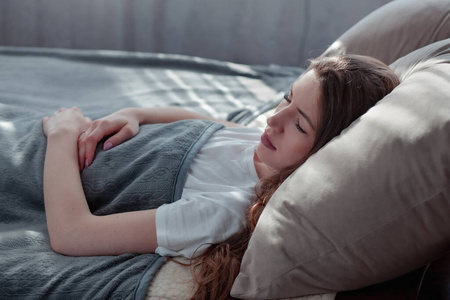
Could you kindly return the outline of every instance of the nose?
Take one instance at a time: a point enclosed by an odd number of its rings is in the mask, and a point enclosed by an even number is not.
[[[284,122],[283,124],[285,118],[283,115],[282,110],[278,111],[276,111],[273,115],[267,118],[267,125],[273,130],[278,133],[280,133],[284,132]]]

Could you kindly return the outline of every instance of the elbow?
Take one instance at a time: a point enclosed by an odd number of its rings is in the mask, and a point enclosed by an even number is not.
[[[57,233],[50,233],[50,244],[53,251],[60,254],[68,256],[75,256],[72,252],[71,246],[68,243],[67,239],[62,236],[61,234]]]
[[[78,243],[76,238],[70,232],[61,230],[55,230],[49,231],[50,239],[50,245],[53,251],[60,254],[67,256],[81,256],[77,251],[77,245]]]
[[[51,238],[50,240],[50,244],[53,251],[60,254],[65,255],[69,255],[67,254],[66,253],[66,249],[64,248],[64,244],[60,242],[60,241],[55,238]]]
[[[51,249],[55,252],[67,256],[84,256],[89,255],[83,247],[83,245],[88,245],[86,238],[89,235],[90,227],[85,225],[88,223],[89,218],[78,217],[76,218],[55,219],[49,218],[47,220],[47,225],[50,241]]]

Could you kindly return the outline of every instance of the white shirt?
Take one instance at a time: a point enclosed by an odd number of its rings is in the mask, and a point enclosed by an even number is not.
[[[244,228],[246,224],[246,213],[251,203],[258,178],[253,161],[254,151],[263,131],[259,128],[241,127],[233,127],[219,130],[211,137],[198,153],[192,164],[188,173],[181,199],[173,203],[163,205],[156,210],[156,226],[158,247],[155,252],[164,256],[183,256],[189,258],[200,255],[207,246],[205,243],[218,243],[227,239]]]

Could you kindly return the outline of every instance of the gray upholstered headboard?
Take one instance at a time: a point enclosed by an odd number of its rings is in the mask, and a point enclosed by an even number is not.
[[[296,66],[302,65],[306,59],[317,56],[323,51],[341,34],[367,14],[392,0],[243,0],[59,0],[29,1],[1,0],[0,5],[0,45],[122,50],[171,53],[198,56],[248,64],[276,64]]]

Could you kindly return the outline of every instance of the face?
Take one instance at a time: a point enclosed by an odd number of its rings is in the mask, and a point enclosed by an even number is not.
[[[293,165],[302,159],[312,148],[319,123],[319,105],[318,101],[319,89],[319,84],[314,70],[310,70],[295,81],[291,88],[289,93],[276,109],[275,113],[267,119],[267,125],[264,133],[261,137],[261,141],[257,146],[255,158],[265,165],[274,172]]]

